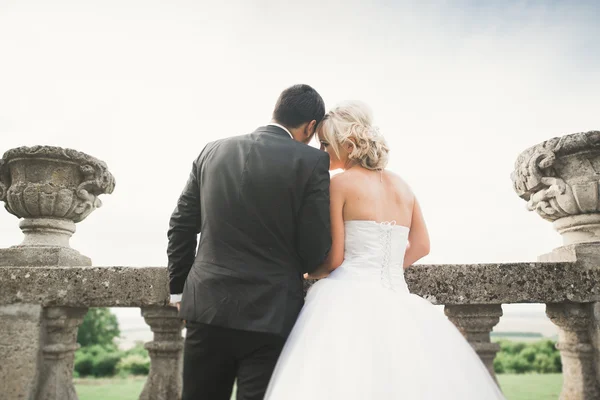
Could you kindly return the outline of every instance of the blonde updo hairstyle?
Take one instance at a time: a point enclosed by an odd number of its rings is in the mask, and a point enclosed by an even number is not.
[[[340,159],[340,148],[348,149],[348,161],[359,165],[370,170],[382,170],[387,166],[389,148],[384,138],[372,124],[372,114],[370,109],[366,104],[356,101],[350,101],[338,105],[326,114],[319,127],[325,139],[333,149],[336,156]]]

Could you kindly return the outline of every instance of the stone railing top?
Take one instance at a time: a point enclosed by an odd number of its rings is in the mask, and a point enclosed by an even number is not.
[[[423,297],[435,304],[490,304],[513,303],[558,303],[567,301],[585,303],[600,300],[600,290],[598,286],[600,271],[591,269],[584,269],[576,263],[562,262],[536,262],[530,263],[482,264],[456,265],[417,265],[406,270],[406,278],[410,291]]]
[[[165,267],[0,267],[0,304],[25,303],[41,304],[45,306],[128,307],[136,307],[167,304],[169,295],[167,273]]]
[[[600,289],[597,284],[600,280],[600,270],[583,268],[575,263],[565,262],[556,263],[536,262],[531,263],[480,264],[458,265],[418,265],[407,269],[406,276],[410,290],[436,304],[558,303],[568,301],[585,303],[600,300]],[[137,307],[153,305],[164,305],[168,303],[168,281],[166,268],[162,267],[0,267],[0,304],[25,303],[42,304],[46,306]]]

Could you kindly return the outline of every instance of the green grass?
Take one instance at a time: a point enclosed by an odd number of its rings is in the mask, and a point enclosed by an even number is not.
[[[74,379],[76,391],[80,400],[137,400],[142,390],[147,377],[116,378],[90,378]],[[232,400],[235,400],[235,386],[232,395]]]
[[[511,374],[499,374],[498,379],[501,387],[507,399],[508,400],[555,400],[559,398],[562,385],[562,374],[521,374],[517,375]]]
[[[136,377],[134,378],[122,378],[100,379],[93,378],[79,379],[74,380],[76,391],[80,400],[137,400],[143,388],[146,377]]]
[[[562,374],[524,374],[520,375],[504,374],[500,374],[498,378],[507,400],[556,400],[559,396],[562,384]],[[138,378],[118,379],[120,378],[108,379],[75,379],[75,386],[80,400],[137,400],[145,382],[145,377],[136,377]]]

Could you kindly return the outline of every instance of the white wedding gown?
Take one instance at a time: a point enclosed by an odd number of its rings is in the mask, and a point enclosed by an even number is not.
[[[265,399],[272,400],[380,400],[392,399],[413,400],[474,400],[505,399],[475,352],[450,321],[431,304],[420,297],[410,294],[403,276],[403,263],[409,229],[399,225],[369,221],[346,221],[345,226],[345,261],[326,278],[315,283],[308,292],[305,304],[283,350],[270,382]]]

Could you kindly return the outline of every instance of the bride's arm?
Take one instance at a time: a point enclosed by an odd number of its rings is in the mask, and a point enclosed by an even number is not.
[[[403,264],[404,268],[407,268],[420,259],[429,254],[430,248],[430,241],[428,232],[422,213],[422,212],[419,204],[415,197],[411,226],[408,241],[409,243],[406,250]]]
[[[343,216],[343,210],[345,202],[344,187],[344,182],[341,176],[336,176],[331,179],[330,188],[330,212],[331,224],[332,246],[330,251],[324,263],[310,274],[306,274],[304,278],[311,279],[319,279],[325,277],[331,272],[341,265],[344,259],[344,252],[345,232]]]

